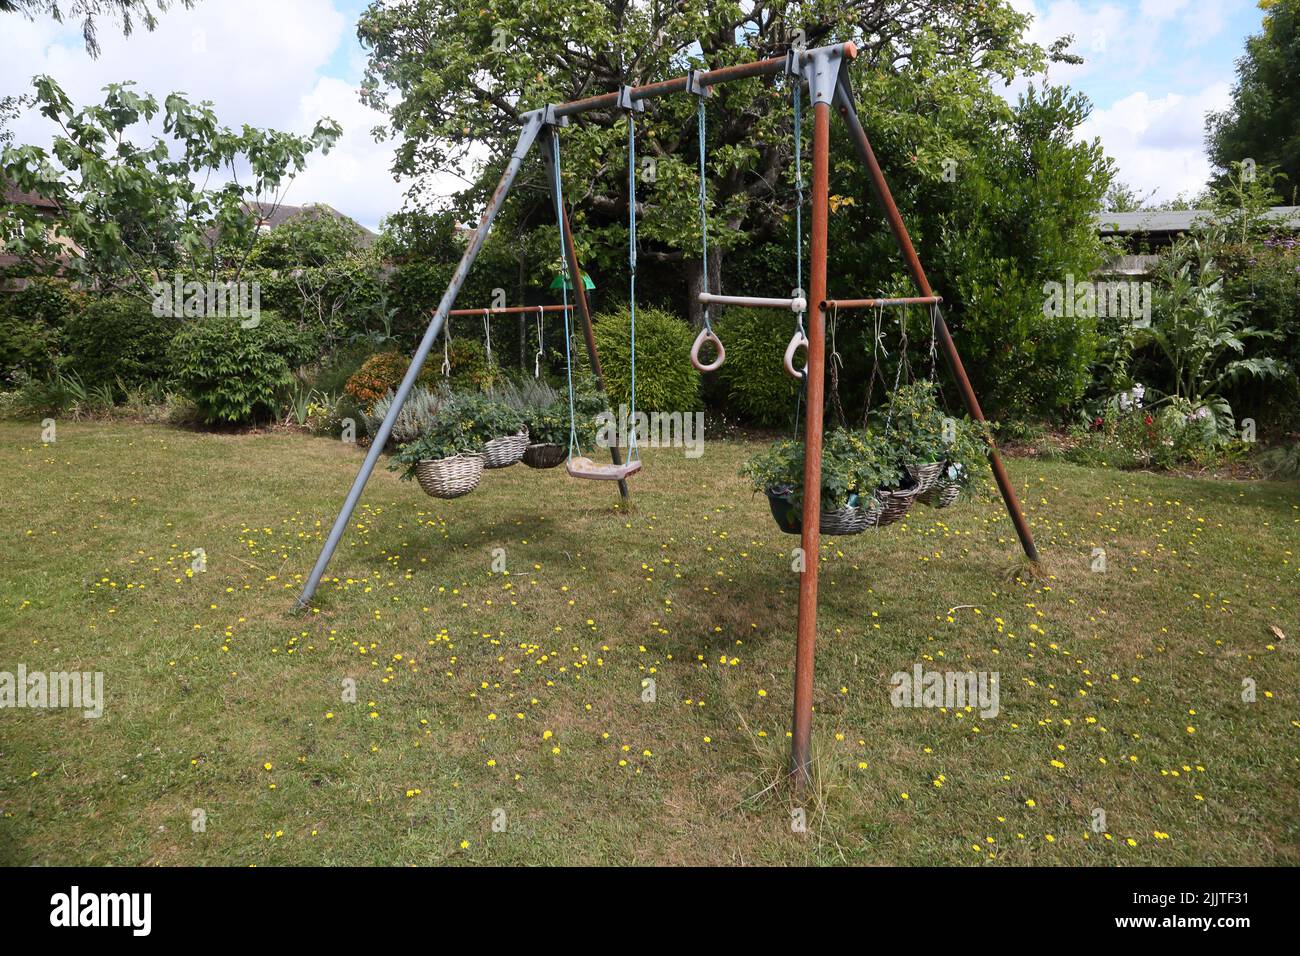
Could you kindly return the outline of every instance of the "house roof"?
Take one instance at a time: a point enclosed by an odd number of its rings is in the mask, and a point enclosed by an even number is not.
[[[1097,218],[1100,234],[1105,235],[1122,235],[1164,233],[1169,234],[1189,232],[1197,221],[1213,221],[1212,212],[1204,209],[1183,210],[1144,210],[1122,213],[1102,213]],[[1281,226],[1300,229],[1300,205],[1271,208],[1264,216],[1275,221]]]
[[[312,216],[328,214],[357,226],[361,231],[361,244],[368,247],[378,238],[376,234],[327,204],[321,203],[298,205],[259,203],[245,203],[246,207],[258,214],[259,224],[274,229],[289,220],[305,215]]]
[[[4,202],[17,205],[27,205],[35,208],[58,209],[58,203],[54,200],[35,193],[27,192],[7,183],[3,183],[3,198]]]

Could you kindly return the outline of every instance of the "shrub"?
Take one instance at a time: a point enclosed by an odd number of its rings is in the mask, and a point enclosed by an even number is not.
[[[85,308],[88,300],[84,294],[74,289],[66,280],[49,277],[36,277],[29,280],[25,287],[0,298],[0,313],[18,319],[37,322],[55,330],[62,329],[69,317]]]
[[[662,411],[695,411],[701,408],[700,375],[690,364],[689,355],[695,336],[690,326],[670,313],[659,309],[645,308],[637,311],[637,359],[636,370],[637,406],[639,410]],[[631,404],[630,324],[628,310],[624,308],[619,311],[595,316],[594,332],[608,394],[613,404]],[[586,350],[575,337],[575,364],[587,368]]]
[[[260,324],[252,328],[243,328],[239,319],[206,319],[187,324],[174,338],[170,352],[173,373],[180,388],[194,403],[201,419],[206,422],[239,424],[274,417],[278,413],[280,395],[293,384],[292,363],[302,357],[303,343],[299,330],[277,318],[263,314]]]
[[[11,380],[17,372],[29,376],[46,377],[54,370],[58,344],[58,336],[56,331],[41,321],[8,314],[0,314],[0,381]]]
[[[729,308],[714,326],[726,349],[726,361],[717,373],[724,388],[727,404],[737,414],[755,425],[772,426],[788,423],[798,396],[799,384],[784,371],[783,356],[793,330],[793,318],[771,311]]]
[[[323,359],[319,370],[312,381],[313,387],[323,392],[335,394],[345,391],[348,380],[361,368],[364,362],[379,351],[374,343],[365,338],[333,350]]]
[[[398,413],[391,431],[391,439],[398,444],[411,442],[434,429],[441,409],[451,398],[449,390],[442,387],[435,389],[417,385],[412,390]],[[370,434],[374,435],[390,409],[394,395],[390,391],[373,404],[365,414],[365,423]]]
[[[119,385],[128,388],[164,379],[169,373],[168,347],[183,321],[173,317],[154,315],[150,304],[125,296],[110,296],[92,301],[82,310],[67,319],[65,333],[69,368],[78,374],[88,388],[104,385]]]
[[[369,356],[346,382],[345,390],[364,407],[368,407],[390,392],[395,392],[410,366],[411,358],[396,351],[388,351]],[[432,356],[421,370],[416,383],[428,387],[435,387],[438,383],[438,372],[432,365]]]

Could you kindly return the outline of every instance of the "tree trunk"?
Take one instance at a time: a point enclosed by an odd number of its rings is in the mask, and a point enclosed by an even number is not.
[[[703,291],[701,261],[697,258],[685,260],[688,303],[688,314],[692,327],[700,329],[703,325],[703,308],[697,297]],[[713,294],[722,294],[721,281],[722,252],[712,247],[709,251],[709,292]],[[714,305],[710,310],[711,321],[720,315],[720,307]]]

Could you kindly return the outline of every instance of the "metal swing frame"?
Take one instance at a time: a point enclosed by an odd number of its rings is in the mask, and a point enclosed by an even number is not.
[[[790,771],[797,786],[809,782],[811,771],[811,733],[820,541],[819,527],[826,354],[826,314],[829,310],[923,303],[935,306],[935,332],[968,414],[978,421],[986,421],[932,289],[854,105],[846,64],[858,53],[852,42],[805,50],[791,50],[787,55],[708,71],[694,70],[684,76],[522,113],[522,127],[517,144],[401,382],[296,603],[300,610],[310,603],[391,432],[394,423],[525,160],[539,140],[546,141],[573,116],[597,109],[635,109],[648,99],[679,92],[705,96],[712,87],[726,82],[791,73],[806,85],[813,109],[811,212],[805,384],[805,454],[801,549],[806,559],[799,586]],[[829,143],[831,110],[841,115],[919,295],[911,300],[830,300],[827,286],[827,240],[829,209]],[[1034,540],[995,445],[989,440],[990,466],[1027,558],[1039,560]],[[575,300],[595,381],[603,391],[604,383],[583,283],[575,282]],[[567,208],[556,202],[570,275],[581,276]],[[551,150],[544,147],[540,152],[554,190]],[[613,463],[622,464],[620,448],[610,447]],[[771,305],[791,309],[789,299]],[[627,498],[627,485],[620,481],[620,493]]]

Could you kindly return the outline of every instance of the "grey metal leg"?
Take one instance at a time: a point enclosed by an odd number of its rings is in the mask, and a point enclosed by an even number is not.
[[[361,494],[389,437],[396,418],[410,392],[465,279],[497,216],[526,156],[534,144],[541,129],[549,122],[555,122],[552,107],[523,114],[524,125],[515,149],[485,210],[479,225],[456,270],[424,335],[383,421],[378,430],[310,575],[295,604],[299,610],[307,607],[354,511]]]

